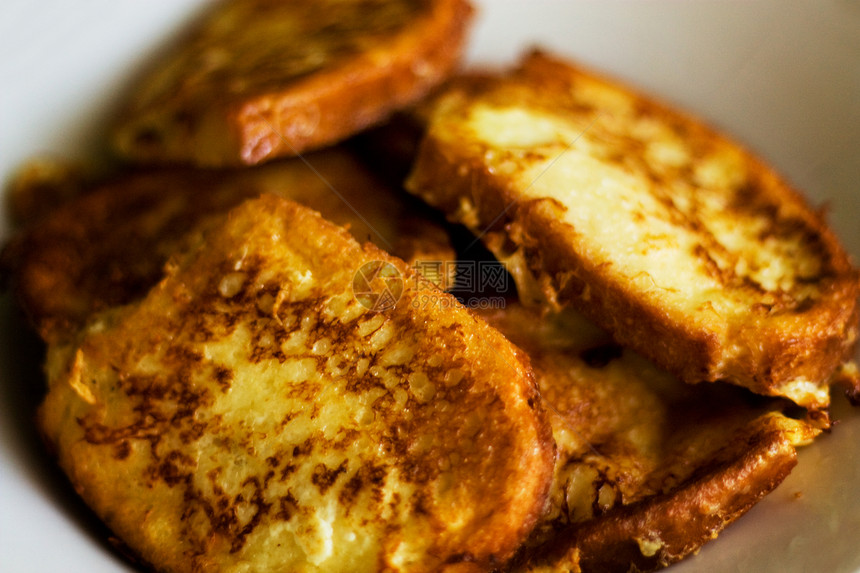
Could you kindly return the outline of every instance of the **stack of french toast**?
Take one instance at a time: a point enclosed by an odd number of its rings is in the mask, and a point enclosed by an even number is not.
[[[796,450],[831,428],[828,409],[834,388],[860,399],[860,374],[852,359],[857,339],[860,275],[821,214],[760,159],[698,120],[556,55],[534,49],[507,70],[463,70],[459,65],[475,10],[464,0],[224,0],[212,6],[135,86],[109,137],[118,161],[105,176],[84,181],[61,167],[33,166],[14,181],[10,199],[19,228],[3,250],[2,263],[24,311],[46,346],[47,392],[38,414],[39,429],[78,493],[114,533],[123,551],[142,569],[168,572],[645,571],[663,568],[692,554],[776,487],[796,464]],[[486,262],[502,266],[513,284],[486,305],[459,280],[478,243]]]

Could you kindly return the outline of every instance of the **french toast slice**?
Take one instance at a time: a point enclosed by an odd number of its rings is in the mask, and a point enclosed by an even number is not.
[[[515,560],[505,570],[519,572],[596,571],[603,572],[649,571],[672,564],[697,550],[771,491],[785,478],[796,463],[796,448],[813,440],[821,431],[818,420],[790,418],[803,409],[784,399],[760,397],[732,385],[690,386],[660,369],[643,357],[614,343],[610,336],[570,309],[544,314],[511,301],[504,309],[477,311],[529,356],[558,450],[548,509]]]
[[[512,73],[468,76],[454,81],[435,101],[407,188],[473,231],[512,272],[524,302],[555,309],[571,304],[612,334],[619,343],[634,348],[688,382],[726,380],[765,395],[784,396],[803,406],[820,410],[829,404],[829,385],[838,380],[856,394],[860,381],[849,361],[858,332],[858,273],[822,216],[759,159],[705,125],[632,90],[542,52],[532,52]]]
[[[142,79],[118,119],[113,140],[116,150],[124,157],[139,162],[189,162],[206,166],[247,165],[327,146],[385,118],[393,110],[417,100],[451,73],[460,57],[473,8],[464,0],[287,0],[234,0],[218,3],[154,69]]]
[[[78,492],[131,550],[158,571],[481,571],[503,563],[522,543],[543,510],[552,474],[555,448],[526,357],[506,339],[447,295],[419,281],[408,266],[368,243],[363,245],[315,212],[283,198],[265,194],[235,207],[171,265],[168,275],[137,302],[96,313],[74,339],[48,345],[49,392],[39,411],[40,426]],[[391,293],[396,303],[378,310],[360,296]],[[423,304],[428,287],[441,304]]]
[[[26,227],[6,246],[2,261],[14,280],[17,298],[42,337],[50,342],[78,329],[92,312],[131,301],[144,294],[163,277],[164,267],[174,253],[186,247],[195,235],[189,232],[245,200],[267,192],[294,200],[323,213],[330,221],[347,226],[359,241],[369,240],[413,265],[432,260],[452,269],[457,256],[442,225],[420,216],[404,197],[371,174],[353,155],[341,149],[329,149],[298,159],[286,159],[256,167],[237,170],[210,171],[181,168],[152,169],[122,174],[98,185]]]

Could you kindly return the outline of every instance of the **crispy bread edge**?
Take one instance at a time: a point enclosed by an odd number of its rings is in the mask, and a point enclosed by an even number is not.
[[[767,416],[758,420],[746,437],[728,447],[712,465],[700,469],[696,475],[678,489],[620,508],[594,520],[570,528],[527,554],[521,554],[512,562],[514,571],[541,571],[567,565],[578,571],[622,572],[627,571],[653,571],[677,562],[698,550],[777,487],[797,464],[794,432],[783,427],[778,416]],[[815,431],[801,430],[803,440],[811,439]]]
[[[498,510],[506,509],[520,516],[515,525],[499,517],[492,518],[488,526],[468,538],[469,552],[454,555],[439,568],[447,573],[484,571],[502,565],[512,557],[541,517],[551,486],[553,463],[530,464],[526,482],[520,482],[496,502]],[[69,432],[69,424],[57,424],[56,408],[62,407],[60,394],[67,395],[75,391],[65,385],[59,389],[51,390],[37,411],[38,426],[43,440],[71,481],[77,492],[114,532],[123,538],[134,537],[135,531],[121,525],[118,516],[105,510],[104,491],[86,487],[90,479],[78,468],[72,451],[80,440],[81,431],[76,421],[69,422],[75,431]],[[475,328],[473,335],[479,337],[496,352],[504,352],[523,376],[519,404],[534,414],[533,434],[535,439],[522,453],[534,461],[554,457],[555,446],[547,414],[540,405],[540,398],[528,355],[511,343],[498,331],[468,309],[462,308],[465,317]],[[414,271],[402,261],[383,251],[370,242],[360,243],[344,229],[326,220],[317,212],[288,200],[264,194],[258,201],[267,201],[272,210],[278,209],[278,204],[288,204],[287,212],[316,220],[321,229],[355,245],[362,254],[370,259],[390,262],[400,270],[406,282],[412,283]],[[123,541],[112,542],[135,563],[145,564],[158,561],[159,555],[143,554]],[[452,296],[422,282],[422,288],[429,288],[452,305],[458,305]],[[73,341],[63,352],[73,351],[77,343]],[[165,570],[180,571],[185,569],[171,567]],[[162,288],[166,278],[154,289]],[[422,316],[412,317],[420,322]]]
[[[432,11],[413,23],[383,50],[386,55],[384,66],[377,63],[378,56],[364,54],[341,65],[311,76],[279,94],[267,94],[235,107],[228,112],[228,121],[231,130],[238,134],[240,163],[251,165],[278,156],[293,155],[339,141],[386,118],[391,112],[420,98],[450,74],[459,62],[473,10],[465,0],[440,0],[432,3]]]
[[[467,0],[431,0],[427,9],[382,45],[300,79],[287,81],[282,90],[271,90],[234,101],[214,102],[199,115],[197,126],[190,131],[184,128],[168,141],[156,145],[136,143],[138,116],[150,112],[125,109],[119,116],[112,135],[113,148],[124,158],[141,163],[190,163],[207,167],[252,165],[283,156],[292,156],[338,142],[359,131],[383,120],[396,110],[419,99],[449,76],[459,63],[474,10]]]
[[[481,162],[450,148],[434,138],[431,130],[424,137],[406,187],[476,233],[500,259],[509,263],[526,304],[540,304],[556,309],[569,303],[612,333],[618,342],[642,353],[687,382],[726,380],[739,382],[761,394],[780,395],[780,386],[802,377],[820,385],[828,384],[839,367],[852,356],[858,335],[860,275],[821,214],[808,207],[801,195],[749,152],[750,167],[767,200],[791,203],[792,215],[799,217],[824,247],[827,264],[835,271],[822,286],[825,300],[793,316],[783,317],[801,331],[787,332],[778,320],[769,320],[755,340],[757,348],[733,363],[720,365],[721,342],[711,333],[692,330],[691,325],[671,323],[661,308],[639,302],[603,269],[590,267],[586,259],[577,254],[569,254],[565,235],[569,229],[559,216],[565,207],[550,199],[519,202],[503,177],[492,174]],[[535,52],[526,58],[528,67],[536,60],[549,68],[539,72],[580,73],[577,68]],[[481,87],[485,77],[464,80],[467,92]],[[666,110],[663,105],[637,94],[647,104]],[[817,409],[828,404],[811,401],[802,405]],[[695,129],[709,129],[697,124]],[[713,137],[724,138],[714,131]],[[793,320],[804,315],[804,321]]]

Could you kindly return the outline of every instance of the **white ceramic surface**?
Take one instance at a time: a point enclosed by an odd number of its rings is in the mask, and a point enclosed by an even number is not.
[[[828,206],[834,227],[856,259],[860,259],[860,3],[856,0],[699,0],[484,1],[469,52],[470,61],[509,63],[528,45],[541,45],[626,79],[709,120],[756,150],[805,192],[815,205]],[[38,153],[83,158],[97,145],[104,120],[130,78],[204,2],[200,0],[3,0],[0,13],[0,177],[5,181],[18,163]],[[108,548],[106,533],[76,497],[42,449],[31,420],[41,388],[32,342],[4,294],[0,300],[0,513],[0,571],[11,573],[110,573],[132,570]],[[860,417],[837,395],[834,415],[841,420],[832,433],[801,452],[799,465],[781,487],[696,556],[671,570],[679,572],[860,572]],[[5,222],[0,228],[3,238],[8,232]]]

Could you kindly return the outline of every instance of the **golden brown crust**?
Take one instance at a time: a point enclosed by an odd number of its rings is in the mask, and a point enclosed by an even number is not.
[[[51,389],[40,410],[40,425],[79,493],[130,548],[161,571],[219,571],[242,567],[254,570],[357,571],[481,571],[504,562],[516,550],[541,514],[551,478],[555,449],[526,358],[502,336],[438,290],[439,306],[418,304],[420,292],[410,268],[371,245],[360,246],[346,231],[321,219],[318,214],[282,198],[266,195],[242,204],[212,226],[202,241],[176,260],[167,276],[140,301],[97,314],[72,342],[50,345],[47,369]],[[402,294],[394,307],[378,312],[365,307],[354,294],[356,269],[383,262],[402,278]]]
[[[480,314],[529,354],[544,405],[548,409],[558,453],[547,512],[507,571],[610,571],[649,570],[668,565],[697,550],[779,484],[795,463],[795,448],[810,441],[819,433],[810,420],[795,420],[784,415],[792,409],[787,401],[755,397],[743,389],[720,384],[694,387],[680,382],[630,351],[613,344],[609,336],[570,311],[542,316],[513,302],[502,310],[484,311]]]
[[[122,155],[138,162],[189,162],[209,166],[255,164],[276,157],[294,155],[329,145],[384,119],[391,111],[415,101],[448,76],[458,62],[473,8],[464,0],[399,0],[395,2],[274,2],[270,0],[241,0],[222,3],[191,32],[183,44],[145,80],[118,122],[114,144]]]
[[[604,572],[651,571],[668,566],[697,551],[783,481],[796,463],[796,450],[775,422],[772,428],[762,427],[734,444],[723,454],[726,459],[705,470],[702,475],[665,494],[658,495],[619,509],[587,523],[570,527],[543,546],[532,549],[520,557],[525,562],[512,568],[517,571],[538,571],[555,570],[563,565],[575,564],[581,572]],[[761,426],[770,421],[779,422],[776,418],[762,420]]]
[[[53,158],[43,157],[28,160],[18,168],[5,188],[6,209],[10,222],[17,226],[21,226],[32,223],[60,205],[80,194],[95,178],[92,170],[78,164]]]
[[[45,340],[54,340],[78,328],[92,312],[134,300],[159,281],[171,256],[195,239],[194,228],[246,199],[267,192],[287,197],[320,211],[333,222],[348,226],[356,239],[373,242],[412,264],[430,260],[450,264],[456,256],[443,227],[417,215],[398,193],[384,185],[349,154],[339,149],[310,154],[302,160],[286,160],[255,168],[232,171],[209,171],[174,168],[134,172],[116,176],[22,231],[3,252],[4,264],[13,273],[18,299]]]
[[[840,244],[822,218],[796,192],[756,158],[707,127],[652,100],[543,53],[528,55],[519,70],[506,76],[480,76],[454,81],[437,105],[407,187],[453,219],[470,227],[500,259],[509,264],[525,302],[555,308],[569,303],[612,332],[618,342],[637,349],[688,382],[728,380],[766,395],[783,395],[814,409],[828,405],[827,386],[838,367],[851,356],[857,337],[859,278]],[[629,248],[641,251],[630,270],[622,271],[612,243],[630,232],[631,226],[622,225],[602,243],[590,236],[599,219],[576,226],[569,223],[581,207],[541,193],[563,169],[574,170],[578,159],[588,164],[575,175],[581,179],[597,165],[622,185],[645,189],[637,198],[634,191],[618,191],[629,200],[647,200],[641,214],[630,213],[631,223],[644,239]],[[531,113],[542,123],[570,133],[560,144],[552,132],[527,133],[526,143],[486,143],[512,137],[507,133],[476,133],[470,118],[487,109],[503,114]],[[669,282],[651,276],[651,248],[665,259],[673,241],[695,240],[674,270],[694,277],[686,283],[664,271]],[[609,220],[620,204],[605,203],[598,216]],[[680,167],[672,167],[677,149],[692,156]],[[773,260],[791,269],[773,279],[772,275]],[[706,288],[679,295],[699,278]],[[765,258],[749,243],[772,249]],[[733,246],[738,228],[743,235],[742,248]],[[669,157],[665,161],[648,159],[658,151]],[[701,183],[718,174],[720,183]]]

